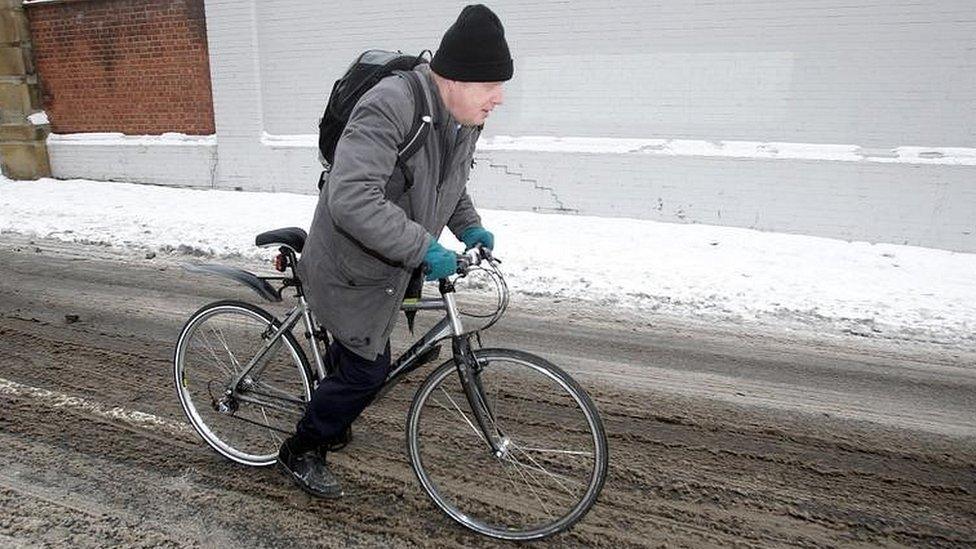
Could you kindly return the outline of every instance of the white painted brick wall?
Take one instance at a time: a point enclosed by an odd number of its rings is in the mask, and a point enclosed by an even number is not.
[[[869,163],[624,155],[565,155],[553,153],[478,152],[475,173],[468,187],[476,204],[488,207],[549,212],[565,210],[583,215],[607,215],[683,223],[699,223],[822,236],[852,240],[879,241],[963,250],[976,251],[976,170],[971,166],[919,165]],[[532,199],[533,207],[527,208],[522,198]],[[608,204],[607,195],[619,198]]]
[[[711,2],[632,0],[611,2],[500,0],[489,3],[503,19],[516,62],[516,78],[509,84],[507,102],[489,122],[486,135],[668,138],[860,145],[883,152],[903,145],[976,148],[976,1],[970,0],[719,0]],[[893,164],[829,161],[740,159],[624,154],[564,154],[517,151],[480,151],[470,187],[479,206],[542,211],[573,211],[584,215],[634,217],[684,223],[709,223],[843,238],[905,243],[976,252],[976,166]],[[313,135],[331,85],[359,51],[377,47],[415,52],[434,48],[465,2],[431,1],[207,0],[206,9],[217,134],[217,187],[314,192],[319,166],[314,148],[273,146],[261,143],[261,135]]]
[[[974,146],[976,139],[976,5],[973,0],[725,0],[697,2],[667,0],[565,1],[498,0],[490,3],[503,20],[516,63],[516,78],[509,86],[509,102],[488,125],[489,134],[654,137],[854,144],[887,147],[914,144],[928,146]],[[357,2],[320,2],[316,0],[263,0],[257,4],[265,130],[274,134],[312,134],[331,84],[358,52],[371,47],[399,48],[412,52],[436,48],[442,33],[466,2],[420,1],[407,5],[397,0]]]
[[[215,145],[190,145],[96,144],[80,141],[59,141],[53,135],[47,143],[53,177],[64,179],[78,178],[111,181],[137,182],[150,184],[208,188],[212,186],[217,153]]]

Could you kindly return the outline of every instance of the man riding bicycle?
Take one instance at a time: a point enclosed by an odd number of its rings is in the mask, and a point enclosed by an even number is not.
[[[311,309],[334,338],[328,353],[334,373],[319,384],[294,434],[279,449],[280,467],[306,491],[325,498],[342,495],[339,482],[326,465],[324,448],[339,439],[375,396],[387,376],[391,364],[389,339],[402,301],[416,275],[433,281],[451,275],[456,269],[456,254],[441,246],[436,239],[446,225],[469,249],[479,244],[492,249],[494,236],[484,228],[465,188],[482,123],[503,100],[503,83],[513,76],[513,65],[501,22],[491,10],[482,5],[465,6],[455,23],[447,30],[430,64],[415,67],[432,112],[433,128],[422,150],[405,162],[414,182],[409,186],[397,164],[398,147],[410,130],[416,108],[410,85],[398,75],[385,78],[363,95],[353,111],[336,147],[332,168],[323,186],[298,268]]]

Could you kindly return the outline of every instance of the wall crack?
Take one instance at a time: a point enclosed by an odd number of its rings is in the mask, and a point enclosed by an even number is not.
[[[532,184],[534,188],[546,192],[552,199],[556,206],[555,208],[538,206],[533,206],[531,211],[540,212],[549,212],[578,214],[579,210],[575,208],[570,208],[566,206],[552,187],[541,185],[537,179],[524,176],[524,172],[515,171],[506,164],[493,161],[491,158],[486,157],[485,159],[488,163],[489,168],[503,170],[505,175],[518,177],[521,182],[525,183]]]

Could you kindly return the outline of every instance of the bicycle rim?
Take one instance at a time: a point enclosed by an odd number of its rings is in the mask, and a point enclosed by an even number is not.
[[[538,539],[563,531],[583,517],[595,501],[605,480],[608,459],[605,433],[596,410],[586,393],[564,372],[539,357],[510,350],[478,350],[475,357],[483,367],[480,378],[494,420],[492,427],[500,433],[507,447],[501,456],[494,455],[480,432],[463,391],[453,361],[444,364],[426,380],[414,400],[408,420],[408,452],[417,477],[434,502],[453,519],[471,529],[491,537],[514,540]]]
[[[275,463],[280,443],[292,432],[304,406],[293,401],[309,402],[311,385],[303,353],[290,334],[284,334],[266,355],[266,365],[258,375],[247,380],[247,388],[240,393],[251,398],[259,398],[288,410],[257,404],[225,396],[225,392],[233,378],[264,345],[272,327],[277,325],[272,316],[262,309],[245,303],[223,302],[206,306],[191,317],[180,336],[174,356],[174,372],[177,389],[183,409],[194,428],[207,443],[219,453],[236,462],[254,466],[265,466]]]

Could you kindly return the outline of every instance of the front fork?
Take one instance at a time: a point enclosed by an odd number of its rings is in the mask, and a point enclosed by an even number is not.
[[[487,444],[495,457],[502,458],[508,454],[510,443],[509,439],[497,424],[495,414],[489,401],[481,381],[481,372],[483,367],[477,360],[471,347],[470,335],[454,336],[452,343],[454,359],[461,385],[466,397],[478,428]]]
[[[440,279],[439,289],[444,301],[448,321],[453,334],[452,341],[453,356],[461,385],[474,416],[477,428],[494,455],[499,458],[507,455],[509,442],[497,425],[495,416],[484,390],[480,377],[482,366],[478,363],[471,347],[470,334],[466,334],[462,325],[461,316],[454,297],[455,289],[453,282],[448,279]]]

